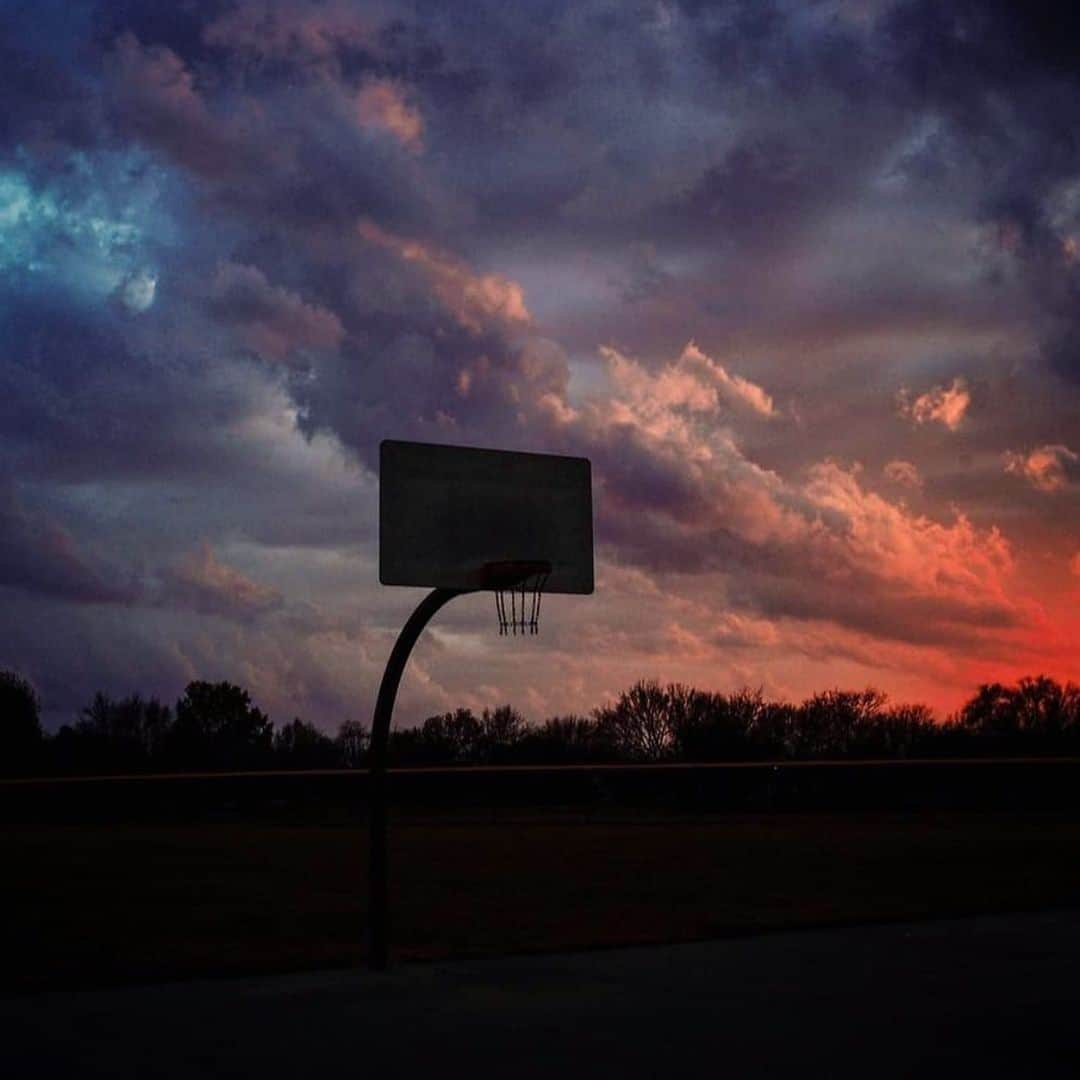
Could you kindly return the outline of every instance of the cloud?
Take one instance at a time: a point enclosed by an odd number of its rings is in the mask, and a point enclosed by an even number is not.
[[[530,32],[513,6],[478,0],[475,19],[390,0],[225,0],[211,4],[92,3],[20,9],[0,30],[0,470],[17,476],[30,519],[57,524],[67,539],[30,573],[24,532],[7,522],[9,576],[51,583],[52,593],[13,589],[25,627],[66,619],[64,672],[98,656],[118,680],[145,660],[148,679],[238,671],[287,707],[346,713],[374,687],[399,611],[373,588],[375,448],[382,435],[586,454],[593,459],[599,557],[623,575],[586,606],[615,643],[596,658],[582,656],[586,631],[568,603],[556,652],[569,677],[538,699],[526,665],[483,648],[468,603],[446,616],[458,633],[424,658],[415,710],[474,694],[461,649],[491,665],[491,692],[584,708],[648,659],[687,678],[776,680],[809,689],[838,678],[972,679],[971,661],[1040,636],[1033,596],[1052,606],[1055,592],[1027,571],[1036,550],[1074,550],[1076,500],[1027,498],[1001,473],[1001,448],[1017,447],[1015,473],[1037,487],[1027,463],[1039,450],[1073,447],[1080,328],[1080,157],[1071,125],[1080,78],[1071,60],[1075,22],[1040,6],[906,0],[884,5],[669,4],[665,18],[582,18],[580,4],[546,4],[543,35]],[[125,566],[169,564],[176,606],[68,602],[61,595],[142,595],[96,554],[107,550]],[[320,630],[290,622],[293,608],[255,619],[261,579],[309,602]],[[910,424],[964,435],[962,451],[927,438],[914,465],[890,395],[899,385]],[[359,682],[342,600],[372,623],[373,656]],[[257,579],[246,603],[230,591],[228,571]],[[635,573],[660,583],[648,602],[626,590]],[[951,373],[979,371],[977,424],[968,420],[976,389]],[[935,480],[916,500],[910,495],[920,471]],[[114,634],[111,658],[88,648]]]
[[[45,287],[34,293],[9,292],[0,306],[0,336],[5,346],[0,372],[0,454],[10,459],[20,478],[57,484],[98,483],[104,487],[140,480],[184,484],[195,478],[219,478],[245,461],[250,468],[257,462],[249,446],[232,434],[262,408],[263,377],[249,365],[221,361],[231,354],[221,332],[189,308],[172,306],[169,298],[160,299],[137,319],[115,310],[118,306],[77,304],[69,290]],[[162,333],[157,318],[166,318],[169,331]]]
[[[172,157],[194,171],[213,176],[228,174],[243,153],[236,136],[225,122],[212,114],[196,83],[195,77],[181,57],[165,46],[144,46],[133,33],[125,32],[119,36],[106,60],[110,110],[114,123],[126,134],[163,149]]]
[[[127,275],[118,287],[115,296],[126,310],[134,314],[140,314],[148,310],[154,302],[157,285],[157,276],[153,271],[146,268],[140,268]]]
[[[901,390],[898,396],[899,413],[919,425],[933,422],[940,423],[952,432],[959,429],[970,404],[970,394],[963,379],[957,378],[948,386],[938,386],[912,399],[907,389]]]
[[[533,319],[526,305],[522,286],[498,274],[476,274],[462,261],[418,241],[398,236],[383,229],[371,221],[362,221],[357,228],[359,235],[367,242],[385,250],[419,269],[442,304],[464,328],[476,332],[491,324],[514,327],[521,327],[529,324]]]
[[[923,483],[922,478],[917,468],[913,463],[898,459],[894,459],[884,465],[882,472],[886,479],[900,486],[911,488],[921,488]]]
[[[770,395],[756,384],[738,375],[732,375],[720,364],[706,356],[692,340],[684,349],[679,362],[689,370],[698,370],[701,381],[710,382],[715,386],[718,397],[728,404],[763,417],[775,417],[777,413]]]
[[[174,565],[165,569],[161,575],[163,584],[157,595],[158,603],[171,607],[191,610],[201,614],[218,615],[241,620],[251,619],[281,607],[282,599],[280,593],[251,579],[218,559],[209,543],[204,540],[201,545]]]
[[[622,407],[631,409],[638,424],[657,437],[676,436],[690,449],[688,425],[705,418],[731,417],[732,412],[771,418],[777,415],[772,399],[761,387],[739,375],[732,375],[723,366],[705,355],[692,340],[685,347],[677,359],[666,364],[654,375],[637,361],[606,345],[599,349]],[[703,449],[699,442],[697,452]]]
[[[1007,539],[995,528],[980,530],[961,514],[948,525],[912,512],[860,487],[857,470],[847,469],[832,461],[813,465],[804,493],[829,527],[814,534],[811,542],[839,555],[836,582],[868,572],[890,590],[945,601],[954,601],[960,609],[990,601],[1010,607],[1007,595],[1007,578],[1014,568],[1014,557]]]
[[[265,359],[280,361],[293,358],[296,353],[306,349],[335,349],[345,334],[340,320],[333,312],[316,304],[306,302],[297,294],[279,286],[271,285],[262,271],[255,266],[226,262],[218,267],[211,289],[211,308],[220,320],[235,327],[246,346]]]
[[[610,347],[603,350],[611,386],[560,420],[573,448],[592,457],[598,502],[598,539],[617,558],[643,568],[696,575],[724,573],[740,610],[830,622],[875,636],[914,642],[962,637],[973,648],[980,638],[1024,624],[1029,613],[1012,598],[1013,549],[996,528],[980,529],[961,513],[943,521],[910,510],[862,487],[859,468],[825,460],[811,465],[800,483],[753,463],[721,421],[728,410],[718,390],[715,367],[702,364],[692,350],[654,374]]]
[[[139,588],[133,581],[125,581],[82,551],[75,539],[65,526],[48,513],[25,508],[11,483],[0,483],[0,585],[77,604],[131,604],[138,598]]]
[[[818,146],[805,144],[801,133],[789,132],[782,134],[748,134],[724,152],[719,163],[710,167],[682,192],[667,201],[661,213],[670,228],[699,232],[733,241],[741,250],[756,249],[775,252],[794,241],[813,215],[837,196],[837,189],[854,179],[837,167],[837,161]]]
[[[357,9],[355,5],[337,0],[316,4],[295,0],[242,0],[206,26],[203,36],[207,44],[232,50],[248,58],[289,64],[324,73],[336,74],[351,54],[377,50],[378,26],[370,14]]]
[[[1080,480],[1080,455],[1062,444],[1047,444],[1025,452],[1007,451],[1003,456],[1005,472],[1023,477],[1037,490],[1048,493],[1060,492]]]
[[[778,628],[772,621],[732,611],[719,613],[712,625],[710,639],[713,644],[725,647],[753,647],[772,646],[778,644],[781,638]]]
[[[94,160],[74,154],[65,169],[52,174],[37,170],[25,158],[9,169],[0,165],[0,274],[6,287],[22,293],[51,288],[67,294],[69,304],[100,303],[114,297],[126,311],[144,311],[153,299],[154,271],[146,264],[153,256],[147,251],[148,229],[153,219],[152,179],[138,175],[127,158]]]
[[[366,82],[356,95],[356,113],[361,126],[388,133],[404,147],[414,153],[422,150],[424,125],[422,116],[417,107],[410,103],[402,87],[396,83],[382,78]]]

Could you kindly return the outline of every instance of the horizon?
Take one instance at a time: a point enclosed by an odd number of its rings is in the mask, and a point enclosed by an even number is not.
[[[467,713],[475,719],[506,709],[514,713],[528,730],[539,731],[550,721],[591,720],[609,710],[636,688],[653,686],[664,692],[679,690],[730,700],[746,696],[759,696],[766,706],[796,711],[831,695],[874,695],[880,699],[873,709],[882,714],[895,710],[927,709],[927,719],[935,726],[945,726],[960,722],[965,706],[973,706],[984,689],[997,686],[1010,693],[1046,679],[1066,694],[1080,690],[1072,680],[1060,682],[1044,674],[1028,674],[1011,683],[998,682],[978,685],[955,710],[943,713],[924,702],[897,698],[873,686],[855,687],[823,686],[800,699],[766,696],[762,687],[745,685],[725,691],[716,691],[692,685],[646,677],[637,679],[610,696],[574,712],[530,715],[508,700],[482,706],[476,713],[470,706],[458,705],[421,717],[413,724],[395,724],[396,729],[420,729],[427,721],[444,719],[454,714]],[[47,722],[44,710],[40,714],[43,736],[55,737],[63,726],[74,727],[88,719],[95,706],[120,709],[133,704],[161,707],[172,715],[191,686],[202,681],[195,680],[173,699],[133,691],[127,694],[112,695],[99,691],[69,718],[54,725]],[[275,732],[297,721],[313,727],[324,735],[340,737],[341,730],[329,730],[303,716],[273,717],[245,687],[227,680],[218,683],[248,695],[250,707],[266,719]],[[370,730],[370,717],[362,716],[345,718],[343,725],[359,724],[366,730]],[[3,675],[20,678],[19,672],[5,671]]]
[[[984,684],[1038,674],[1080,682],[1080,141],[1075,136],[1077,15],[1046,4],[836,2],[471,5],[468,19],[430,0],[221,0],[165,10],[131,1],[13,4],[0,37],[0,593],[6,613],[0,662],[34,683],[48,729],[70,722],[96,692],[175,700],[191,680],[235,682],[278,722],[296,715],[326,731],[369,716],[389,649],[423,590],[380,587],[377,570],[378,444],[386,438],[577,455],[593,462],[596,594],[545,597],[539,637],[500,639],[491,595],[464,596],[440,614],[420,642],[400,688],[399,726],[461,706],[477,711],[510,702],[531,720],[592,710],[643,676],[726,694],[746,686],[794,703],[826,688],[879,688],[894,702],[926,703],[943,720]]]

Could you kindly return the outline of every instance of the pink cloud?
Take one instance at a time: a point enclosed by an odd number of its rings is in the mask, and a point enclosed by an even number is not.
[[[776,413],[771,397],[759,386],[740,376],[730,374],[722,365],[708,357],[691,340],[675,361],[667,364],[654,374],[637,361],[610,347],[602,346],[600,350],[616,388],[641,419],[651,415],[659,424],[657,433],[682,427],[679,417],[700,416],[721,416],[728,408],[772,418]]]
[[[207,541],[203,541],[200,546],[162,574],[164,584],[160,594],[160,601],[170,606],[185,608],[201,613],[246,619],[265,613],[281,606],[282,600],[280,593],[249,578],[236,569],[220,561]]]
[[[711,627],[711,639],[714,644],[725,647],[769,647],[777,645],[782,638],[774,621],[732,611],[718,613]]]
[[[760,387],[738,376],[732,376],[719,364],[709,358],[691,341],[676,360],[667,364],[654,373],[635,360],[608,346],[602,346],[599,351],[606,365],[613,392],[608,398],[591,402],[591,417],[602,426],[624,425],[637,430],[664,454],[682,454],[690,464],[710,461],[731,437],[719,434],[717,422],[731,417],[730,406],[762,416],[775,416],[771,399]]]
[[[1047,444],[1025,452],[1006,452],[1003,456],[1004,467],[1006,472],[1023,477],[1037,490],[1048,493],[1059,492],[1068,487],[1079,473],[1080,455],[1062,444]]]
[[[718,362],[710,358],[700,350],[692,340],[684,348],[679,362],[688,370],[697,370],[702,381],[714,385],[718,398],[729,404],[764,417],[775,417],[777,413],[772,398],[763,388],[739,375],[731,374]]]
[[[389,134],[408,150],[416,152],[422,149],[424,126],[423,118],[418,108],[408,100],[402,87],[396,82],[385,79],[377,79],[364,83],[356,97],[356,117],[363,127]]]
[[[526,305],[522,286],[500,274],[476,274],[463,262],[446,253],[416,241],[395,235],[368,221],[363,221],[357,226],[360,236],[367,242],[391,252],[399,258],[416,266],[425,276],[439,301],[466,329],[479,333],[487,324],[499,324],[510,327],[521,327],[531,323],[532,317]]]
[[[912,399],[906,389],[899,393],[899,413],[920,425],[932,422],[940,423],[951,431],[956,431],[960,426],[969,408],[971,397],[965,382],[962,378],[955,378],[949,386],[938,386]]]
[[[603,531],[627,557],[657,568],[678,568],[684,573],[731,572],[740,611],[834,623],[877,637],[917,642],[990,639],[1025,621],[1031,612],[1013,596],[1014,561],[1010,544],[997,528],[978,528],[963,513],[940,521],[864,488],[858,467],[823,461],[810,466],[803,480],[787,479],[749,459],[724,421],[730,416],[713,365],[701,363],[696,349],[686,349],[677,360],[654,373],[611,347],[600,350],[607,364],[609,387],[574,407],[546,408],[544,417],[593,459]],[[891,472],[908,480],[919,474],[909,462]]]

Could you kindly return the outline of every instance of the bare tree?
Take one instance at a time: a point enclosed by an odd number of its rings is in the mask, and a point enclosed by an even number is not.
[[[633,760],[656,761],[672,756],[675,746],[675,730],[672,717],[671,700],[667,691],[655,680],[641,680],[620,695],[614,705],[597,709],[595,715],[600,732],[609,739],[619,755]]]

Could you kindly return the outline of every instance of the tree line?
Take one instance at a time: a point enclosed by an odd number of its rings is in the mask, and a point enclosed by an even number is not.
[[[984,683],[959,711],[940,723],[925,705],[892,704],[880,690],[826,690],[797,704],[767,700],[761,690],[745,688],[729,694],[702,691],[682,684],[643,679],[588,715],[555,716],[533,726],[511,704],[475,713],[467,707],[428,717],[420,726],[392,731],[389,750],[391,765],[416,766],[746,761],[1053,755],[1080,754],[1080,686],[1037,675],[1012,684]],[[344,721],[333,738],[298,717],[279,727],[253,703],[247,690],[228,682],[192,681],[173,706],[136,694],[118,699],[98,692],[73,721],[52,734],[42,731],[39,700],[30,683],[16,672],[0,670],[0,775],[74,775],[216,770],[359,768],[367,766],[369,728],[361,721]]]

